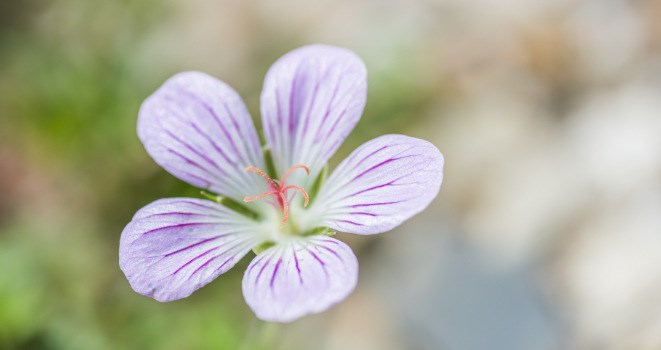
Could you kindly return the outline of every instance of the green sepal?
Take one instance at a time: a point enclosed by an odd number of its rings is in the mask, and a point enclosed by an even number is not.
[[[275,244],[274,242],[268,241],[260,244],[252,249],[255,254],[257,255],[266,250],[274,246]]]
[[[315,180],[312,186],[308,192],[308,194],[310,198],[310,205],[315,200],[318,193],[322,185],[326,179],[328,174],[328,165],[326,165],[319,174]]]
[[[248,217],[254,220],[259,220],[260,217],[258,213],[252,210],[246,206],[228,197],[223,196],[219,196],[220,199],[219,203],[229,209],[233,210],[238,213]]]
[[[220,203],[220,196],[204,191],[200,191],[200,194],[204,197],[217,203]]]
[[[229,209],[254,220],[259,220],[260,217],[259,214],[242,204],[228,197],[219,195],[215,195],[211,193],[205,191],[201,191],[201,195],[222,205]]]
[[[334,231],[328,227],[327,227],[319,226],[321,227],[316,227],[301,234],[303,236],[309,236],[322,235],[331,236],[335,235],[335,231]]]
[[[266,172],[269,177],[273,179],[277,179],[277,171],[276,171],[271,152],[270,153],[270,148],[269,148],[265,146],[263,148],[263,154],[265,162]]]

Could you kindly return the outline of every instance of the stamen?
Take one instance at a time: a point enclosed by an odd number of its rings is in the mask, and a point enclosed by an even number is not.
[[[306,174],[309,175],[310,171],[308,167],[302,164],[298,164],[291,167],[286,171],[281,180],[282,183],[284,184],[286,181],[286,179],[288,176],[293,170],[301,168],[305,170]]]
[[[286,224],[288,218],[288,214],[289,208],[287,200],[283,192],[279,192],[279,196],[281,200],[283,207],[283,217],[282,221],[280,225],[280,229],[284,228]]]
[[[272,191],[270,191],[263,193],[259,195],[253,196],[247,197],[249,196],[244,197],[244,202],[250,202],[255,200],[260,199],[273,194],[277,194],[280,193],[276,190]]]
[[[284,192],[289,189],[294,189],[298,191],[303,195],[305,200],[304,203],[304,207],[307,207],[309,201],[309,197],[305,190],[302,188],[298,186],[294,185],[287,185],[280,190],[283,192]]]
[[[276,188],[278,187],[274,181],[273,179],[272,179],[265,173],[261,170],[253,166],[249,166],[251,167],[247,167],[243,170],[246,172],[255,172],[257,173],[265,179],[270,182],[271,185]]]
[[[286,180],[293,170],[302,169],[309,175],[310,171],[308,167],[302,164],[297,164],[288,169],[280,180],[271,179],[268,175],[258,168],[252,166],[245,168],[245,172],[254,172],[258,174],[268,181],[271,186],[271,190],[258,195],[244,197],[243,202],[249,202],[272,195],[276,195],[278,199],[278,203],[283,211],[283,217],[280,226],[281,230],[286,224],[289,213],[289,206],[285,191],[293,189],[301,193],[304,197],[304,207],[307,207],[309,200],[309,196],[303,188],[295,185],[286,185]]]

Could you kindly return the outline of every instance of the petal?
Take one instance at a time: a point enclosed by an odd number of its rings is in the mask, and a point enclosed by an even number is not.
[[[173,175],[195,186],[238,199],[265,188],[257,178],[244,172],[244,167],[255,166],[263,169],[264,164],[260,143],[252,121],[243,102],[237,93],[224,83],[208,75],[198,72],[184,72],[171,77],[155,92],[145,100],[140,109],[138,124],[138,134],[147,151],[155,161]]]
[[[326,236],[315,236],[311,237],[298,237],[284,243],[279,244],[259,254],[251,263],[243,277],[243,291],[246,302],[259,318],[266,321],[289,322],[308,314],[321,312],[346,298],[353,290],[357,282],[358,272],[358,265],[356,257],[348,246],[340,241]]]
[[[397,226],[409,218],[425,209],[436,196],[440,188],[443,177],[443,156],[436,147],[427,141],[402,135],[385,135],[363,144],[338,166],[322,187],[310,211],[319,213],[325,225],[339,231],[360,234],[373,234],[385,232]]]
[[[276,169],[279,175],[295,164],[305,164],[312,170],[306,181],[313,181],[319,172],[351,131],[360,118],[365,104],[367,87],[365,66],[361,59],[349,50],[325,45],[313,45],[297,49],[283,56],[272,66],[266,76],[261,97],[262,122],[266,141],[270,147]]]
[[[253,230],[254,222],[230,210],[211,201],[189,198],[172,198],[158,200],[141,209],[123,231],[120,242],[119,259],[121,267],[133,289],[137,292],[163,302],[184,298],[231,268],[254,246],[259,242]]]

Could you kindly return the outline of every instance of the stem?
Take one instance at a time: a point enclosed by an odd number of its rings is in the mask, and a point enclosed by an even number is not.
[[[276,343],[276,336],[278,333],[278,324],[276,323],[265,322],[255,318],[249,327],[243,340],[238,349],[239,350],[272,350],[277,348]]]

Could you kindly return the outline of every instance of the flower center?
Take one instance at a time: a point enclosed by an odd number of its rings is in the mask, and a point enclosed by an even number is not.
[[[286,180],[292,171],[298,169],[302,169],[309,175],[310,171],[308,167],[302,164],[297,164],[288,169],[279,181],[271,178],[261,170],[253,166],[245,168],[245,172],[254,172],[258,174],[268,181],[270,189],[267,191],[261,194],[253,196],[247,196],[242,200],[245,202],[249,202],[267,197],[272,195],[276,197],[277,201],[270,201],[268,202],[282,210],[283,216],[280,226],[281,230],[285,226],[288,218],[289,210],[289,205],[286,191],[291,190],[295,190],[301,193],[304,197],[304,207],[307,207],[309,201],[309,197],[305,190],[299,186],[286,184]]]

